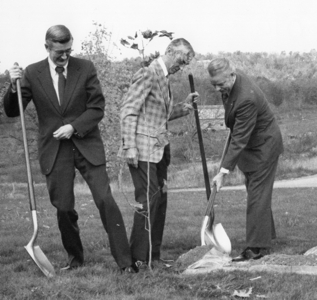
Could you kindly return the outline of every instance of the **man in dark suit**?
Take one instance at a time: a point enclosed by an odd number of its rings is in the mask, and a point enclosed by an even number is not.
[[[128,164],[135,188],[135,200],[139,203],[141,208],[134,213],[134,221],[130,241],[133,260],[138,267],[145,267],[149,259],[149,236],[146,216],[148,211],[147,204],[147,196],[150,200],[150,216],[151,222],[152,260],[160,260],[160,250],[162,242],[167,204],[167,192],[166,188],[167,170],[170,160],[170,150],[167,131],[167,122],[174,119],[187,115],[192,107],[192,99],[198,96],[197,92],[189,94],[184,101],[174,104],[173,97],[169,85],[169,75],[174,74],[190,63],[195,54],[194,50],[187,40],[181,38],[173,40],[167,48],[165,54],[152,61],[148,67],[140,69],[134,76],[130,87],[124,98],[121,109],[121,125],[122,145],[119,154]]]
[[[64,269],[71,269],[81,266],[84,262],[83,248],[79,233],[79,228],[77,223],[78,215],[75,210],[74,187],[75,167],[79,170],[89,187],[99,211],[102,222],[108,235],[112,254],[121,269],[131,271],[131,255],[125,228],[121,213],[112,195],[105,164],[105,153],[98,125],[104,115],[105,100],[101,88],[93,63],[87,60],[71,57],[73,38],[68,28],[62,25],[57,25],[49,28],[46,34],[45,47],[48,53],[48,57],[42,61],[29,65],[22,76],[22,69],[15,64],[10,70],[11,86],[4,98],[4,106],[6,114],[10,117],[19,116],[18,101],[16,90],[16,79],[22,77],[21,87],[24,109],[32,99],[37,111],[39,123],[39,137],[38,141],[39,159],[42,173],[45,175],[51,203],[57,210],[58,225],[61,233],[62,242],[68,254],[68,263]]]
[[[224,177],[238,165],[239,169],[245,174],[247,195],[246,249],[238,256],[232,261],[240,261],[252,259],[259,259],[271,249],[271,240],[276,237],[271,205],[273,186],[279,156],[283,150],[282,137],[279,127],[263,93],[257,85],[243,73],[235,70],[235,68],[229,60],[222,58],[211,60],[208,67],[211,83],[217,91],[221,92],[225,111],[225,122],[231,133],[231,140],[220,171],[213,179],[218,191],[223,185]]]

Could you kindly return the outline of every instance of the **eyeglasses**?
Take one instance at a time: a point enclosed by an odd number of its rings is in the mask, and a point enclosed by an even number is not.
[[[61,56],[65,53],[66,55],[70,55],[73,50],[74,49],[59,50],[55,50],[50,48],[51,51],[55,52],[55,54],[58,54],[56,55]]]

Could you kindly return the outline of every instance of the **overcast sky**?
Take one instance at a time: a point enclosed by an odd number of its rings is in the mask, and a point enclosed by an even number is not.
[[[75,53],[80,52],[81,43],[93,28],[93,20],[105,25],[113,34],[115,42],[129,35],[133,35],[138,30],[165,30],[175,32],[174,37],[183,37],[190,41],[196,51],[203,54],[210,52],[215,54],[220,51],[233,52],[239,50],[245,52],[268,52],[295,51],[306,52],[317,48],[317,0],[155,0],[13,0],[2,0],[0,7],[0,72],[5,72],[16,60],[23,67],[40,60],[48,56],[44,47],[44,39],[46,31],[51,25],[64,24],[70,29],[74,37],[74,47]],[[158,38],[151,42],[147,52],[153,52],[157,50],[163,53],[169,41],[167,38]],[[117,59],[138,55],[134,50],[126,49],[119,53],[115,53]]]

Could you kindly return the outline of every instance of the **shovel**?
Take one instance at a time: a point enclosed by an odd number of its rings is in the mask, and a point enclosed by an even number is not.
[[[20,115],[22,130],[24,147],[26,164],[28,181],[28,187],[30,206],[32,216],[34,233],[32,237],[28,244],[25,247],[25,248],[33,260],[44,274],[49,278],[54,276],[55,272],[54,268],[40,248],[39,246],[34,246],[34,244],[38,234],[38,228],[37,217],[36,204],[34,195],[34,191],[32,175],[30,165],[28,146],[27,142],[25,122],[24,115],[24,111],[23,107],[21,90],[20,79],[17,79],[16,83],[17,85],[18,101],[19,105]]]
[[[210,197],[211,191],[211,190],[208,172],[207,167],[206,158],[204,148],[202,135],[199,117],[197,105],[196,101],[191,104],[193,105],[197,132],[201,157],[204,176],[205,186],[206,188],[207,202]],[[193,76],[194,75],[190,74],[188,76],[190,85],[191,93],[194,93],[195,91]]]
[[[208,202],[204,218],[201,229],[201,239],[202,245],[212,244],[220,251],[224,253],[230,254],[231,250],[231,244],[230,240],[223,227],[221,223],[215,224],[214,226],[214,211],[213,207],[217,192],[217,188],[214,184],[212,193]],[[222,155],[220,163],[218,168],[218,172],[220,171],[222,164],[230,142],[230,131],[229,131],[225,144]]]
[[[231,244],[230,240],[225,231],[220,223],[213,226],[214,216],[213,205],[216,195],[216,186],[214,186],[211,195],[211,190],[208,172],[207,165],[202,136],[199,117],[198,113],[197,104],[193,101],[193,105],[195,117],[200,150],[202,161],[203,171],[207,197],[209,200],[206,211],[201,230],[201,245],[211,244],[215,245],[216,248],[221,251],[229,254],[231,251]],[[229,144],[230,138],[230,132],[229,132],[222,155],[220,164],[218,172],[219,172],[226,152]],[[194,82],[192,74],[188,74],[191,92],[195,92]]]

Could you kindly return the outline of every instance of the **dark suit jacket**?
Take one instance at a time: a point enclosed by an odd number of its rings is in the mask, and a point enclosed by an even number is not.
[[[243,73],[238,71],[234,85],[230,93],[225,109],[225,120],[226,126],[230,128],[231,132],[231,139],[228,150],[223,163],[223,167],[232,171],[237,164],[241,171],[246,172],[252,172],[274,161],[283,151],[283,146],[281,133],[275,118],[261,89],[249,78]]]
[[[53,138],[53,132],[63,125],[71,124],[77,133],[71,137],[80,152],[88,161],[94,165],[100,165],[105,163],[105,154],[103,145],[98,126],[104,114],[105,101],[93,63],[87,60],[70,57],[67,69],[67,77],[63,105],[59,106],[58,99],[53,84],[49,67],[48,59],[38,62],[27,67],[21,82],[22,95],[24,109],[32,99],[36,107],[39,123],[39,137],[38,141],[39,159],[42,173],[46,175],[50,173],[59,149],[60,141]],[[4,98],[4,106],[7,116],[12,117],[17,117],[19,113],[17,93],[11,93],[10,87]]]

